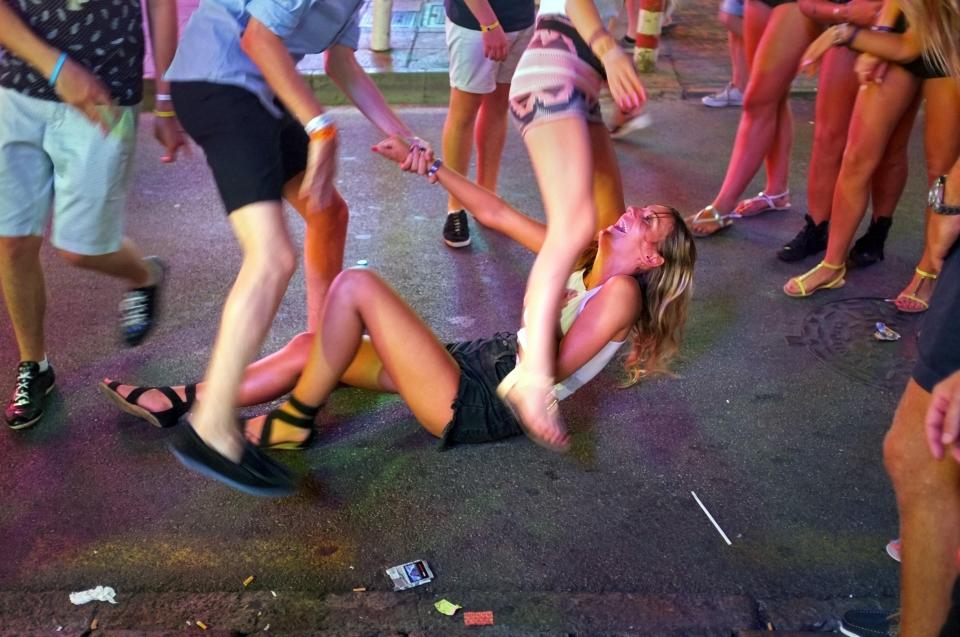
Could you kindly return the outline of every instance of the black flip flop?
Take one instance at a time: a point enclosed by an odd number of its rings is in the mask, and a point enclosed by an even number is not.
[[[262,451],[248,442],[244,444],[243,454],[239,463],[235,463],[207,445],[196,433],[192,425],[184,418],[177,437],[168,447],[181,464],[192,470],[250,495],[265,497],[280,497],[290,495],[295,492],[294,478],[288,470],[271,459]]]

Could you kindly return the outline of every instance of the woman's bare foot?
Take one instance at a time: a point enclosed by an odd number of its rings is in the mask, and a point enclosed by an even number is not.
[[[510,407],[527,436],[537,444],[553,451],[564,452],[568,450],[570,442],[568,433],[559,415],[557,401],[554,396],[552,380],[544,378],[542,382],[533,375],[527,375],[516,370],[503,380],[497,389],[499,397]]]
[[[810,270],[799,276],[791,278],[782,288],[785,294],[794,297],[805,297],[821,289],[831,289],[843,287],[846,270],[845,266],[835,266],[822,262]]]
[[[267,414],[244,421],[244,436],[250,443],[263,448],[299,448],[307,442],[313,434],[313,424],[315,415],[305,414],[286,401],[281,407]],[[271,419],[266,440],[262,440],[267,418]],[[300,424],[293,424],[284,420],[285,416]]]
[[[123,411],[142,419],[156,427],[165,428],[175,426],[183,415],[191,409],[196,399],[196,385],[169,387],[144,387],[133,385],[127,385],[105,378],[99,385],[100,391]]]
[[[937,275],[917,268],[910,282],[898,295],[893,302],[899,311],[907,313],[919,313],[927,310],[935,287]]]
[[[738,203],[735,209],[735,213],[742,217],[749,217],[772,211],[779,211],[788,210],[791,206],[789,194],[788,190],[776,195],[769,195],[762,191],[756,196],[745,199]]]

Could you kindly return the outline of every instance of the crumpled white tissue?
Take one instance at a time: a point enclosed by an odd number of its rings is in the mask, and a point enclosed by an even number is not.
[[[112,587],[104,586],[97,586],[95,588],[83,591],[70,593],[69,597],[71,602],[76,605],[80,605],[88,603],[92,601],[104,601],[113,604],[117,603],[115,599],[116,592]]]

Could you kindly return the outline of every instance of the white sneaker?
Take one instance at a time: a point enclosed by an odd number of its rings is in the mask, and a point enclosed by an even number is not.
[[[728,84],[724,89],[714,94],[703,97],[701,101],[705,106],[718,108],[732,106],[742,106],[743,102],[743,93],[732,84]]]

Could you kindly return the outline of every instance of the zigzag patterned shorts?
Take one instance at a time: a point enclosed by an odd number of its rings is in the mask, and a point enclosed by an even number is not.
[[[564,16],[551,15],[538,18],[537,26],[532,38],[520,61],[511,84],[510,99],[510,113],[522,137],[531,126],[567,117],[579,117],[589,123],[603,124],[598,96],[604,79],[597,69],[602,67]],[[558,24],[570,26],[561,31],[550,27]]]

